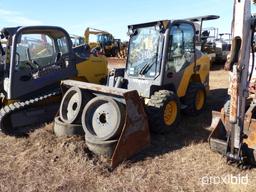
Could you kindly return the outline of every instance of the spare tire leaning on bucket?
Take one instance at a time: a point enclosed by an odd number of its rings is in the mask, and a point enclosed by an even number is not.
[[[85,136],[85,138],[86,144],[89,150],[98,155],[102,155],[106,157],[111,157],[115,149],[116,145],[118,141],[119,140],[113,140],[103,141],[95,140],[94,138]]]
[[[125,119],[125,106],[121,103],[108,96],[99,96],[90,100],[85,106],[83,110],[82,117],[82,125],[85,132],[86,136],[95,142],[100,141],[114,140],[118,139],[124,125]]]
[[[95,96],[87,91],[82,91],[77,87],[71,87],[71,88],[67,90],[63,97],[60,105],[60,109],[59,111],[61,120],[65,123],[66,123],[73,124],[71,123],[80,124],[81,122],[81,116],[84,105],[91,99]]]
[[[71,124],[62,122],[59,116],[55,117],[53,125],[53,132],[54,132],[56,136],[68,136],[79,135],[83,135],[85,134],[81,124]]]

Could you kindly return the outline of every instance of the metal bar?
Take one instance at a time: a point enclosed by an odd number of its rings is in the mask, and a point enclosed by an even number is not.
[[[62,87],[63,86],[67,86],[72,87],[70,86],[78,87],[84,89],[92,90],[97,92],[101,92],[108,93],[116,95],[123,96],[125,93],[133,91],[137,91],[135,90],[129,90],[118,88],[109,87],[104,85],[100,85],[96,84],[83,82],[74,80],[65,80],[61,82]]]

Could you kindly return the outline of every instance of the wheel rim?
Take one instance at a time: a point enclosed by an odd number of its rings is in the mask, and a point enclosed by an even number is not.
[[[98,139],[103,140],[109,139],[113,137],[118,134],[120,129],[119,128],[123,126],[122,111],[121,113],[120,108],[118,105],[114,100],[110,98],[106,99],[106,98],[101,99],[101,97],[97,97],[97,98],[91,100],[85,107],[83,111],[82,118],[82,124],[84,129],[86,133]]]
[[[195,105],[195,106],[197,110],[201,110],[204,104],[205,99],[205,95],[203,90],[198,90],[196,94]]]
[[[76,119],[78,115],[81,110],[82,102],[82,93],[80,89],[74,87],[72,88],[71,88],[67,91],[62,100],[60,110],[60,116],[63,121],[67,123],[73,123]]]
[[[174,123],[177,116],[177,105],[175,101],[172,101],[168,102],[165,108],[164,113],[164,120],[165,124],[169,126],[173,124]]]

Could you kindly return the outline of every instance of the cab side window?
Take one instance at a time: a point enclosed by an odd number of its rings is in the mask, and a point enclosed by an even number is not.
[[[57,47],[60,53],[61,52],[63,54],[69,53],[68,52],[68,45],[67,38],[64,36],[57,39]]]
[[[32,61],[36,62],[38,66],[42,67],[45,65],[49,64],[54,58],[54,52],[55,54],[53,39],[47,35],[45,34],[22,34],[19,43],[17,43],[16,52],[16,60],[17,60],[16,64],[16,68],[30,68],[30,67],[27,63],[31,62],[32,67],[37,67]]]
[[[194,54],[195,50],[194,39],[194,30],[192,25],[187,23],[177,23],[171,27],[170,33],[170,37],[168,49],[168,54],[166,69],[167,71],[178,72],[182,70],[186,67],[191,63],[193,62]]]

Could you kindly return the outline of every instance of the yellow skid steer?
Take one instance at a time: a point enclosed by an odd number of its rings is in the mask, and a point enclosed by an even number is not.
[[[156,133],[166,133],[177,127],[181,117],[181,111],[191,116],[199,114],[204,108],[207,93],[209,89],[209,73],[210,65],[208,56],[204,55],[196,46],[195,38],[196,34],[194,23],[188,20],[164,20],[160,21],[127,26],[130,36],[127,62],[125,68],[114,69],[111,76],[109,76],[107,86],[97,85],[72,80],[62,81],[62,89],[64,94],[62,100],[59,113],[61,121],[71,124],[81,124],[85,132],[85,140],[89,150],[100,155],[104,155],[108,157],[112,168],[141,150],[150,144],[150,134],[149,130]],[[213,18],[209,16],[205,18]]]

